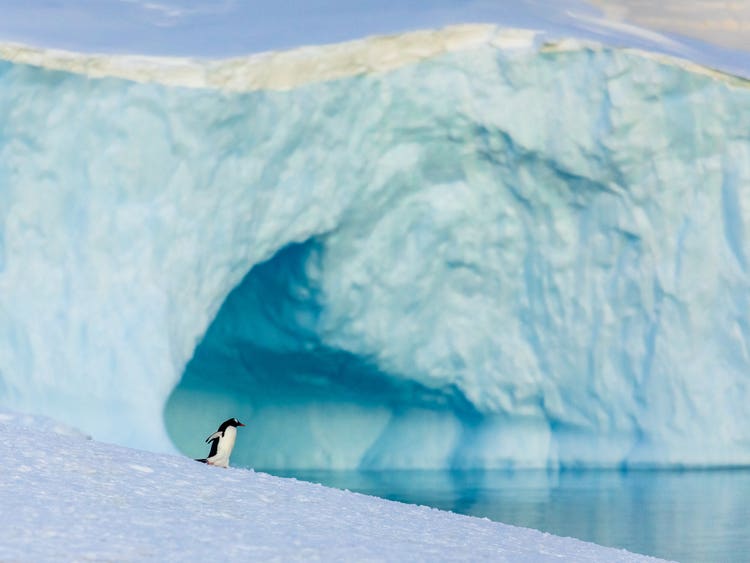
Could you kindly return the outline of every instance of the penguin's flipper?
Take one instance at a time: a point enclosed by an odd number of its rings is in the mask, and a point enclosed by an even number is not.
[[[216,432],[215,432],[211,435],[204,441],[207,443],[213,440],[218,440],[223,434],[223,432],[218,431]]]
[[[210,450],[208,458],[209,459],[216,455],[218,451],[219,438],[217,437],[212,441]]]
[[[195,459],[195,461],[203,463],[208,464],[208,462],[207,458],[203,458],[205,459]]]

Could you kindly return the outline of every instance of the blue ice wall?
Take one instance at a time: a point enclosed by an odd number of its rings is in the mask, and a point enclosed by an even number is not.
[[[180,383],[168,402],[165,414],[171,437],[180,448],[197,457],[206,447],[197,437],[228,412],[235,412],[246,424],[232,462],[263,468],[306,467],[371,468],[451,465],[454,446],[437,432],[442,427],[450,432],[478,422],[481,417],[456,386],[449,384],[434,390],[399,374],[387,374],[378,368],[376,360],[327,345],[317,330],[323,312],[319,284],[322,244],[315,240],[286,247],[270,260],[257,266],[228,297],[188,365]]]
[[[237,447],[237,461],[261,467],[484,467],[570,465],[722,465],[750,463],[748,224],[750,188],[750,87],[744,82],[635,52],[579,47],[510,52],[489,44],[393,70],[303,86],[287,92],[231,93],[99,79],[6,63],[0,66],[0,403],[56,416],[103,439],[163,450],[172,441],[185,452],[196,453],[218,420],[235,415],[249,423]]]

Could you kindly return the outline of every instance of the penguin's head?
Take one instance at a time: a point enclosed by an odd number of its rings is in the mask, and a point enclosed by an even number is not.
[[[231,427],[246,426],[236,418],[232,418],[225,421],[220,425],[218,430],[222,435],[227,428]]]

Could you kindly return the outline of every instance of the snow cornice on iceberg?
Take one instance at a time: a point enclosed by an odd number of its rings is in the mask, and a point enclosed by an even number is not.
[[[432,30],[424,30],[392,35],[375,36],[336,44],[304,47],[283,51],[266,52],[240,57],[212,60],[190,58],[123,55],[88,54],[9,43],[0,43],[0,58],[11,62],[86,75],[95,78],[119,78],[142,83],[157,83],[169,86],[215,89],[233,92],[268,90],[284,91],[308,84],[366,74],[386,72],[448,53],[472,50],[486,45],[505,51],[525,51],[560,52],[582,50],[602,50],[610,48],[599,43],[574,39],[549,41],[543,32],[533,30],[506,28],[488,24],[463,24]],[[705,75],[737,85],[747,85],[750,81],[681,58],[637,49],[623,48],[624,52],[657,60],[661,63],[681,67],[690,72]]]

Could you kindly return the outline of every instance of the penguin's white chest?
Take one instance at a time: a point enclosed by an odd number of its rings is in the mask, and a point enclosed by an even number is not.
[[[231,453],[235,443],[237,431],[235,427],[229,426],[224,432],[224,436],[220,438],[217,449],[217,455],[224,455],[228,458]]]

